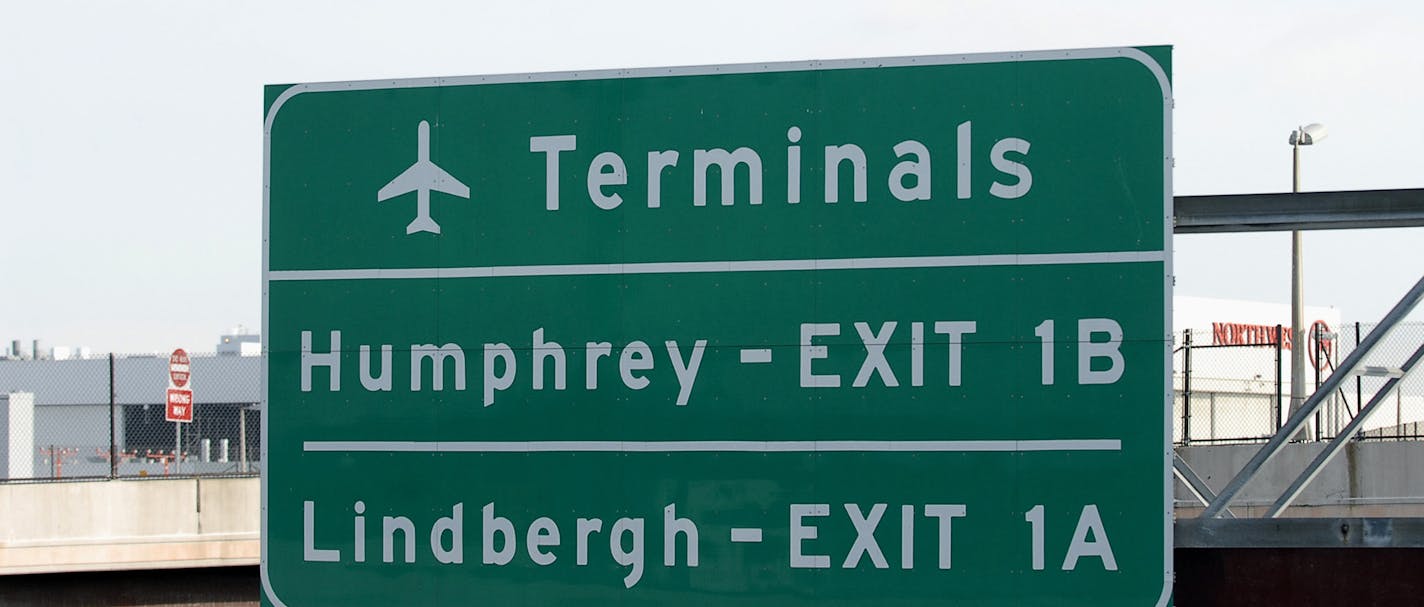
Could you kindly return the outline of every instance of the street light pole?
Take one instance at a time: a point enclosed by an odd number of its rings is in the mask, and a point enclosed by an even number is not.
[[[1305,398],[1305,351],[1303,330],[1304,318],[1303,273],[1303,236],[1301,230],[1292,230],[1291,295],[1291,380],[1289,413],[1293,414],[1303,405]],[[1300,192],[1300,147],[1299,138],[1293,137],[1293,195]],[[1294,438],[1303,441],[1308,436],[1303,427]]]
[[[1306,400],[1305,387],[1305,359],[1306,355],[1304,319],[1303,270],[1303,238],[1301,230],[1292,230],[1291,318],[1291,380],[1289,413],[1294,414]],[[1326,130],[1323,125],[1316,123],[1295,129],[1288,140],[1292,147],[1293,163],[1293,193],[1300,193],[1300,146],[1311,145],[1325,138]],[[1293,439],[1299,441],[1306,440],[1308,434],[1303,426]]]

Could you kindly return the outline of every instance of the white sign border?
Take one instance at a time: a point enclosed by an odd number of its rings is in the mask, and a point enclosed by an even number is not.
[[[271,129],[282,105],[302,93],[490,84],[552,82],[558,81],[855,69],[932,65],[977,64],[1119,58],[1134,60],[1146,67],[1155,77],[1161,89],[1163,105],[1163,252],[1164,270],[1163,419],[1163,528],[1164,562],[1163,585],[1156,607],[1165,607],[1171,601],[1173,584],[1172,419],[1171,345],[1173,264],[1172,259],[1173,198],[1172,111],[1174,105],[1171,84],[1164,70],[1152,56],[1137,47],[1105,48],[853,59],[579,71],[298,84],[290,86],[277,97],[265,114],[263,145],[262,292],[262,358],[260,380],[261,402],[261,523],[260,576],[264,595],[277,607],[286,607],[271,584],[268,568],[268,439],[267,392],[269,327],[270,241],[270,183]]]

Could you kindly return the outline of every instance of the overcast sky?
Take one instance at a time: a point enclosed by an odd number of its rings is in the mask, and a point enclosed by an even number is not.
[[[0,338],[128,352],[213,348],[219,335],[237,325],[260,327],[262,85],[277,83],[630,67],[1163,44],[1174,45],[1176,194],[1286,192],[1290,186],[1289,130],[1309,121],[1328,124],[1329,140],[1303,152],[1304,190],[1424,188],[1424,121],[1418,119],[1424,64],[1416,45],[1424,26],[1424,3],[1416,2],[898,2],[505,2],[130,2],[5,2],[0,10],[0,298]],[[1424,229],[1307,233],[1307,302],[1339,307],[1347,320],[1376,320],[1424,271]],[[1288,302],[1289,235],[1273,234],[1176,237],[1178,294]]]

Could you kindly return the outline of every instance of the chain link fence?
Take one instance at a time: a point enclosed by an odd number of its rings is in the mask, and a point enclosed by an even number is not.
[[[75,360],[0,360],[0,481],[138,477],[251,475],[260,473],[260,356],[192,355],[193,421],[185,424],[166,420],[167,356],[158,355],[125,355]],[[1289,414],[1290,356],[1288,327],[1221,324],[1209,330],[1184,331],[1174,337],[1174,441],[1180,445],[1267,441]],[[1424,340],[1424,323],[1402,323],[1395,328],[1312,417],[1304,433],[1306,440],[1328,440],[1336,436],[1397,372],[1400,365]],[[1424,439],[1424,373],[1413,373],[1384,395],[1356,438],[1363,440]],[[1374,327],[1374,323],[1355,323],[1334,329],[1318,325],[1308,334],[1307,392],[1313,392]]]
[[[126,355],[74,360],[0,360],[0,481],[152,477],[253,475],[260,473],[260,356],[202,354],[191,356],[192,422],[182,423],[167,420],[168,357],[164,355]]]
[[[1275,434],[1290,413],[1290,336],[1288,327],[1219,323],[1210,330],[1183,331],[1174,337],[1174,440],[1176,444],[1214,444],[1265,441]],[[1424,323],[1402,323],[1396,326],[1322,405],[1301,434],[1305,440],[1331,440],[1377,395],[1381,400],[1358,433],[1357,440],[1400,440],[1424,438],[1424,373],[1410,374],[1385,395],[1379,392],[1424,339]],[[1312,394],[1375,327],[1375,323],[1353,323],[1333,329],[1322,323],[1312,327],[1306,338],[1306,395]]]

